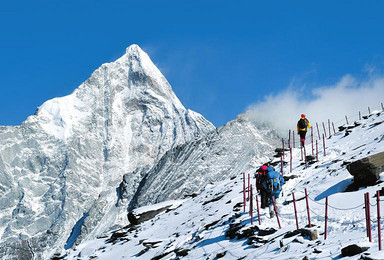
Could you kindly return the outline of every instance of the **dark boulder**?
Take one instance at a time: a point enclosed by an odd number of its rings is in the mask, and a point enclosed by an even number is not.
[[[375,185],[379,177],[380,173],[384,172],[384,152],[375,154],[351,163],[347,165],[347,169],[354,178],[354,185],[358,185],[359,187],[370,186]]]
[[[307,155],[306,158],[307,163],[311,164],[316,162],[316,156],[311,155]]]
[[[137,225],[153,218],[157,215],[165,211],[170,208],[171,208],[172,205],[169,205],[156,210],[152,210],[138,214],[136,214],[133,212],[129,212],[127,216],[129,221],[132,225]]]
[[[370,248],[368,247],[361,247],[355,244],[353,244],[341,249],[341,253],[343,257],[349,256],[353,256],[359,254],[368,250]]]

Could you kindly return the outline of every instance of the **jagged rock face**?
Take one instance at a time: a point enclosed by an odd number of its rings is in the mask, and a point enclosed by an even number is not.
[[[252,169],[268,160],[273,153],[274,148],[279,144],[279,137],[273,130],[265,126],[258,126],[247,119],[245,115],[240,115],[237,119],[227,124],[216,131],[209,133],[205,138],[180,145],[167,152],[164,156],[143,178],[139,188],[132,201],[130,195],[126,198],[131,201],[129,209],[139,206],[160,202],[167,200],[180,198],[184,195],[191,194],[204,188],[206,184],[222,180],[248,170]],[[125,176],[124,181],[120,187],[123,201],[124,200],[125,186],[129,187],[129,176]]]
[[[104,64],[92,74],[90,78],[74,91],[71,95],[47,101],[19,127],[0,127],[0,257],[12,259],[45,259],[65,246],[70,247],[76,240],[95,235],[115,222],[121,210],[116,206],[119,194],[116,190],[124,174],[131,173],[129,192],[133,196],[141,180],[141,169],[151,168],[168,150],[190,141],[201,138],[215,129],[211,123],[195,112],[185,109],[173,92],[169,84],[147,55],[137,45],[131,45],[123,57],[112,63]]]

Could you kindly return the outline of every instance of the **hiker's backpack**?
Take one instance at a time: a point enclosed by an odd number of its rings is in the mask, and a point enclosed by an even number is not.
[[[276,172],[275,171],[271,171],[270,173],[269,171],[266,177],[266,187],[268,192],[271,193],[279,193],[281,190],[282,183],[280,181],[280,175]]]
[[[301,118],[298,122],[299,129],[307,129],[307,121],[306,120],[302,118],[302,120]]]

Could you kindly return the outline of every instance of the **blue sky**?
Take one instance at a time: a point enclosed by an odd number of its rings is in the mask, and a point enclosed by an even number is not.
[[[124,54],[125,48],[134,43],[139,44],[150,56],[171,84],[176,94],[185,106],[202,114],[217,126],[221,126],[246,110],[249,106],[262,103],[268,95],[277,95],[289,88],[305,94],[299,97],[305,99],[314,98],[311,91],[322,86],[334,85],[348,73],[356,79],[365,80],[373,73],[381,75],[384,68],[384,22],[383,17],[384,1],[206,1],[102,1],[98,0],[88,1],[3,1],[0,10],[0,84],[1,88],[0,103],[0,125],[19,125],[45,101],[52,98],[69,94],[103,63],[112,61]]]

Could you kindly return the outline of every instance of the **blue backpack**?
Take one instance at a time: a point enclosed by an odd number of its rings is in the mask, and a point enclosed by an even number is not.
[[[265,187],[267,191],[271,194],[276,194],[280,193],[283,183],[284,185],[284,180],[280,174],[272,169],[268,169],[268,170],[265,182]]]

